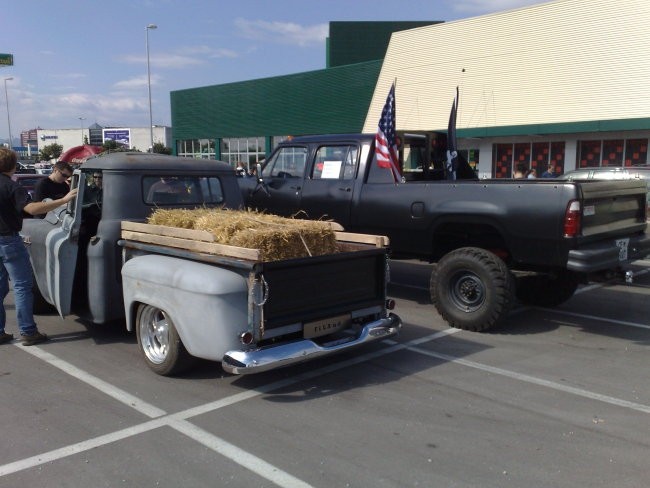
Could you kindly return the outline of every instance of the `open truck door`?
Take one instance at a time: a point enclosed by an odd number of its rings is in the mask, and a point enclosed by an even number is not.
[[[75,199],[68,203],[65,209],[56,209],[61,225],[53,229],[47,234],[46,241],[47,264],[46,275],[49,295],[60,316],[64,317],[70,313],[73,286],[77,261],[79,232],[81,221],[81,212],[83,196],[80,192]],[[85,185],[85,176],[77,170],[73,176],[71,185],[71,189],[78,188],[83,189]]]

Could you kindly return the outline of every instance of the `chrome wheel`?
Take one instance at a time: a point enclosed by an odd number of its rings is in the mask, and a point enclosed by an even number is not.
[[[189,369],[194,363],[195,359],[185,349],[171,316],[166,312],[158,307],[146,304],[140,304],[137,309],[136,326],[136,332],[139,346],[148,367],[158,374],[166,376],[176,374]]]
[[[167,357],[169,353],[170,337],[170,326],[171,322],[166,313],[162,310],[152,306],[148,305],[144,307],[140,316],[138,325],[142,351],[148,360],[155,364],[161,364]]]

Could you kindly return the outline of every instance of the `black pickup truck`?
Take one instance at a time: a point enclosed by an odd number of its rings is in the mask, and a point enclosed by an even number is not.
[[[373,133],[297,137],[281,143],[258,171],[258,176],[238,179],[247,207],[282,215],[303,214],[308,219],[332,219],[349,231],[389,236],[392,257],[418,259],[436,263],[430,282],[431,298],[441,315],[454,327],[479,331],[495,325],[508,311],[516,296],[522,303],[553,307],[571,298],[579,283],[622,270],[622,265],[650,254],[650,238],[646,234],[646,187],[640,181],[565,181],[550,179],[478,179],[469,166],[460,165],[456,180],[448,179],[442,155],[432,153],[430,139],[414,135],[402,135],[403,143],[400,149],[400,181],[395,181],[391,170],[380,167],[376,162]]]

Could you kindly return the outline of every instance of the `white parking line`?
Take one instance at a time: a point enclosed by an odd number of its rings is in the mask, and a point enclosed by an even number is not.
[[[176,430],[229,459],[234,460],[249,470],[281,487],[292,488],[308,488],[312,486],[295,477],[279,469],[260,458],[251,454],[224,440],[186,421],[175,421],[170,424]]]
[[[236,463],[283,488],[302,488],[310,485],[222,439],[188,422],[190,418],[217,410],[296,383],[378,358],[397,351],[406,349],[457,364],[563,392],[645,413],[650,413],[650,406],[600,394],[523,374],[427,350],[417,346],[463,331],[459,329],[450,328],[404,343],[398,343],[392,340],[383,341],[390,347],[358,356],[292,377],[249,390],[179,412],[167,415],[161,410],[115,387],[36,347],[24,348],[26,351],[144,414],[156,418],[138,425],[0,466],[0,477],[109,444],[165,426],[169,426]],[[624,325],[640,326],[638,324],[615,321]]]
[[[87,451],[155,429],[165,425],[167,421],[166,416],[124,429],[83,441],[17,461],[0,466],[0,477],[48,463],[76,454]]]
[[[459,329],[449,329],[403,344],[398,344],[301,374],[294,377],[267,384],[253,390],[249,390],[212,402],[162,417],[111,433],[0,466],[0,477],[47,463],[105,445],[167,425],[183,433],[192,432],[192,438],[245,468],[251,470],[284,488],[304,487],[309,486],[291,475],[265,462],[259,472],[254,469],[256,465],[262,466],[252,454],[242,455],[243,451],[208,432],[187,422],[181,423],[193,417],[214,411],[287,386],[374,359],[406,348],[411,344],[415,345],[433,340],[460,331]],[[117,388],[34,346],[22,349],[105,393],[140,411],[147,403]],[[255,464],[248,462],[254,458]],[[192,425],[191,430],[185,424]]]
[[[416,347],[408,348],[418,353],[457,364],[498,375],[564,392],[594,400],[630,409],[644,413],[650,413],[650,406],[613,397],[577,388],[519,373],[467,360],[452,356],[431,351]]]
[[[536,309],[563,315],[565,315],[597,321],[610,323],[632,327],[646,329],[650,329],[650,325],[646,324],[639,323],[606,318],[604,317],[596,316],[561,310],[551,308],[547,308],[535,307]]]
[[[87,384],[122,403],[151,418],[163,416],[166,412],[140,399],[117,387],[94,376],[36,346],[28,346],[30,347],[19,346],[20,342],[15,342],[14,345],[38,358]]]

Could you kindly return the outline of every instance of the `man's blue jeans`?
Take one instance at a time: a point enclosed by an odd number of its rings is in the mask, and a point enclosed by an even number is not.
[[[32,271],[28,253],[21,236],[17,234],[10,236],[0,236],[0,294],[3,302],[0,308],[0,333],[4,332],[6,321],[6,313],[4,305],[4,300],[9,292],[9,277],[12,282],[15,300],[15,306],[19,331],[21,335],[30,335],[36,331],[36,326],[33,317]]]

